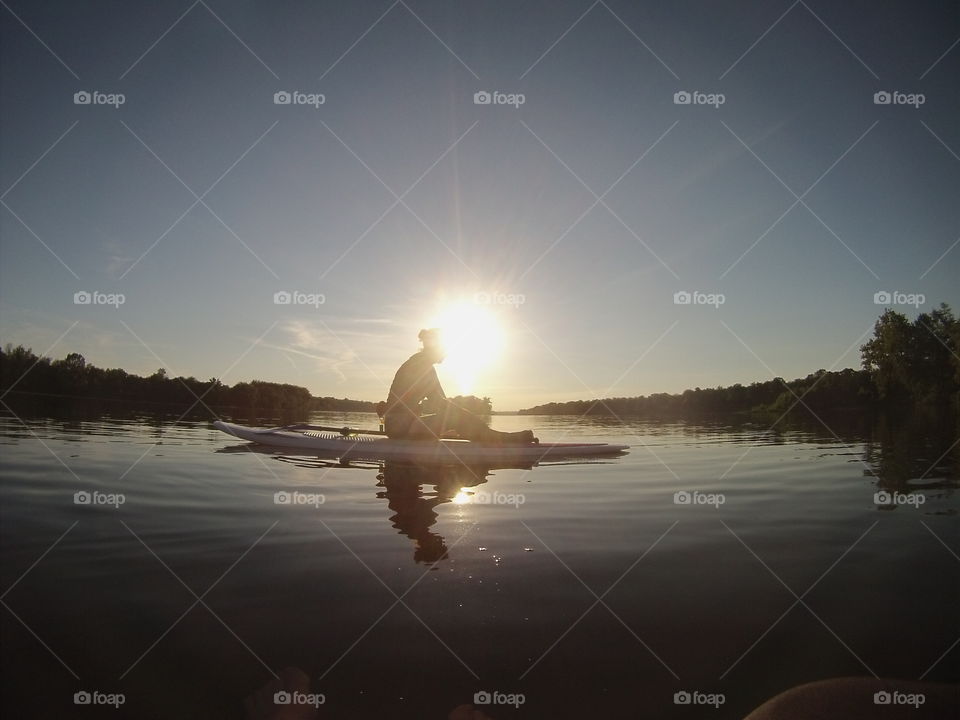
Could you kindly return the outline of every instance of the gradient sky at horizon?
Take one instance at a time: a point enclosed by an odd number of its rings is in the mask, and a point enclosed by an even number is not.
[[[416,333],[444,304],[485,292],[523,297],[522,305],[490,305],[507,334],[503,355],[471,388],[503,411],[554,400],[673,392],[859,365],[858,347],[882,310],[874,293],[894,290],[926,296],[921,307],[897,306],[911,317],[943,301],[960,309],[960,45],[960,5],[935,2],[675,2],[392,2],[28,2],[8,0],[1,9],[0,91],[0,342],[31,346],[58,358],[74,350],[98,366],[238,381],[256,378],[307,386],[313,394],[381,400],[395,369],[417,346]],[[74,104],[74,93],[85,90],[124,94],[121,107]],[[120,308],[73,304],[76,291],[124,294]],[[724,294],[721,307],[674,304],[678,290]],[[323,293],[319,307],[274,304],[276,291]],[[522,107],[474,104],[477,91],[524,94]],[[319,107],[274,104],[276,91],[324,94]],[[724,94],[720,107],[673,102],[680,90]],[[921,106],[874,103],[880,90],[924,95]]]

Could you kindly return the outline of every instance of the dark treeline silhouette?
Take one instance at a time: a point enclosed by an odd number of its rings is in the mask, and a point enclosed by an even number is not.
[[[370,401],[356,400],[344,398],[340,399],[332,397],[326,396],[324,397],[313,397],[311,402],[310,409],[316,411],[368,412],[374,412],[376,403]]]
[[[610,398],[545,404],[521,410],[520,414],[556,414],[678,417],[733,413],[775,413],[812,411],[819,413],[850,410],[868,411],[887,410],[904,411],[916,409],[959,412],[960,400],[960,324],[947,304],[941,304],[939,308],[919,315],[913,322],[899,312],[888,310],[876,321],[873,337],[861,347],[862,370],[846,369],[834,372],[820,370],[803,378],[787,381],[779,377],[768,381],[705,389],[697,388],[678,394],[659,393],[647,396]]]
[[[71,353],[61,360],[39,357],[25,347],[7,345],[0,353],[0,393],[12,389],[11,395],[28,398],[56,400],[83,399],[92,401],[118,403],[126,407],[147,408],[161,406],[174,407],[184,411],[192,406],[202,414],[204,406],[241,409],[247,413],[265,412],[285,417],[304,417],[312,411],[375,412],[375,402],[331,397],[313,397],[305,387],[261,381],[239,382],[232,386],[225,385],[215,378],[205,381],[190,377],[169,378],[164,368],[147,377],[131,374],[121,369],[103,369],[90,364],[78,353]],[[491,399],[472,396],[458,396],[450,400],[476,414],[489,415],[492,411]]]
[[[544,404],[521,410],[520,414],[562,414],[595,415],[613,414],[624,417],[675,417],[733,413],[787,411],[801,397],[806,405],[814,410],[865,408],[874,403],[872,384],[868,372],[846,369],[839,372],[818,371],[804,378],[788,381],[778,377],[769,381],[723,387],[687,390],[679,394],[658,393],[646,396],[609,398]]]
[[[747,385],[688,390],[680,394],[659,393],[647,396],[551,403],[520,410],[521,414],[608,415],[663,418],[738,413],[762,413],[856,411],[925,409],[958,411],[960,404],[960,323],[946,304],[911,321],[901,313],[889,309],[876,321],[873,337],[861,347],[862,370],[821,371],[790,381],[779,378]],[[313,410],[375,412],[375,402],[312,396],[305,387],[261,381],[241,382],[229,387],[215,378],[205,381],[190,377],[169,378],[162,368],[146,378],[118,369],[103,369],[87,363],[81,354],[71,353],[59,361],[35,355],[29,348],[8,346],[0,352],[0,392],[29,397],[85,399],[120,403],[127,407],[165,406],[203,410],[203,405],[303,418]],[[493,408],[489,397],[457,396],[450,400],[475,414],[491,415]]]
[[[929,406],[942,406],[951,402],[956,411],[960,397],[960,322],[953,315],[948,305],[942,303],[939,308],[919,315],[912,323],[902,314],[888,309],[876,322],[873,336],[861,349],[863,366],[869,373],[879,400],[895,406],[910,404]]]
[[[205,381],[190,377],[170,378],[163,368],[146,378],[118,369],[103,369],[90,364],[78,353],[71,353],[59,360],[36,356],[30,349],[8,345],[0,353],[0,388],[3,392],[12,389],[11,395],[28,398],[73,399],[118,403],[125,406],[146,408],[160,406],[176,407],[184,411],[191,407],[202,410],[203,406],[264,411],[286,416],[302,416],[313,410],[373,411],[373,402],[312,397],[306,388],[293,385],[260,381],[240,382],[229,387],[215,378]]]

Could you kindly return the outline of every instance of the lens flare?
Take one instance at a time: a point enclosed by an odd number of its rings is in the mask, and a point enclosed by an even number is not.
[[[472,394],[482,372],[495,364],[503,349],[504,340],[502,330],[494,314],[484,306],[466,302],[459,302],[443,309],[429,325],[441,329],[443,343],[447,356],[441,367],[444,374],[450,374],[454,379],[460,394]]]

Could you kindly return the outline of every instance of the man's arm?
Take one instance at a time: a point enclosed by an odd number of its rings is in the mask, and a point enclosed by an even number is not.
[[[431,372],[430,387],[427,396],[429,400],[439,403],[446,399],[445,394],[439,380],[435,367],[431,367]]]

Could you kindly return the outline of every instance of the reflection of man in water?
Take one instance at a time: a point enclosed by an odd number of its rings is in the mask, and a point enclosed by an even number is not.
[[[420,330],[419,335],[423,348],[404,362],[398,370],[391,386],[384,410],[384,429],[390,438],[427,439],[438,439],[442,437],[457,437],[489,444],[525,444],[537,441],[531,430],[509,433],[494,431],[479,417],[455,405],[447,399],[439,381],[434,365],[443,361],[446,355],[438,329]]]
[[[430,531],[438,516],[434,508],[438,505],[449,502],[462,488],[476,485],[485,482],[486,471],[478,469],[474,471],[461,467],[437,467],[429,469],[411,465],[387,463],[380,478],[386,490],[377,496],[388,499],[388,506],[395,514],[390,517],[393,526],[415,542],[414,558],[416,562],[432,563],[445,559],[448,552],[444,538]],[[424,497],[421,487],[428,484],[436,485],[436,497]]]

